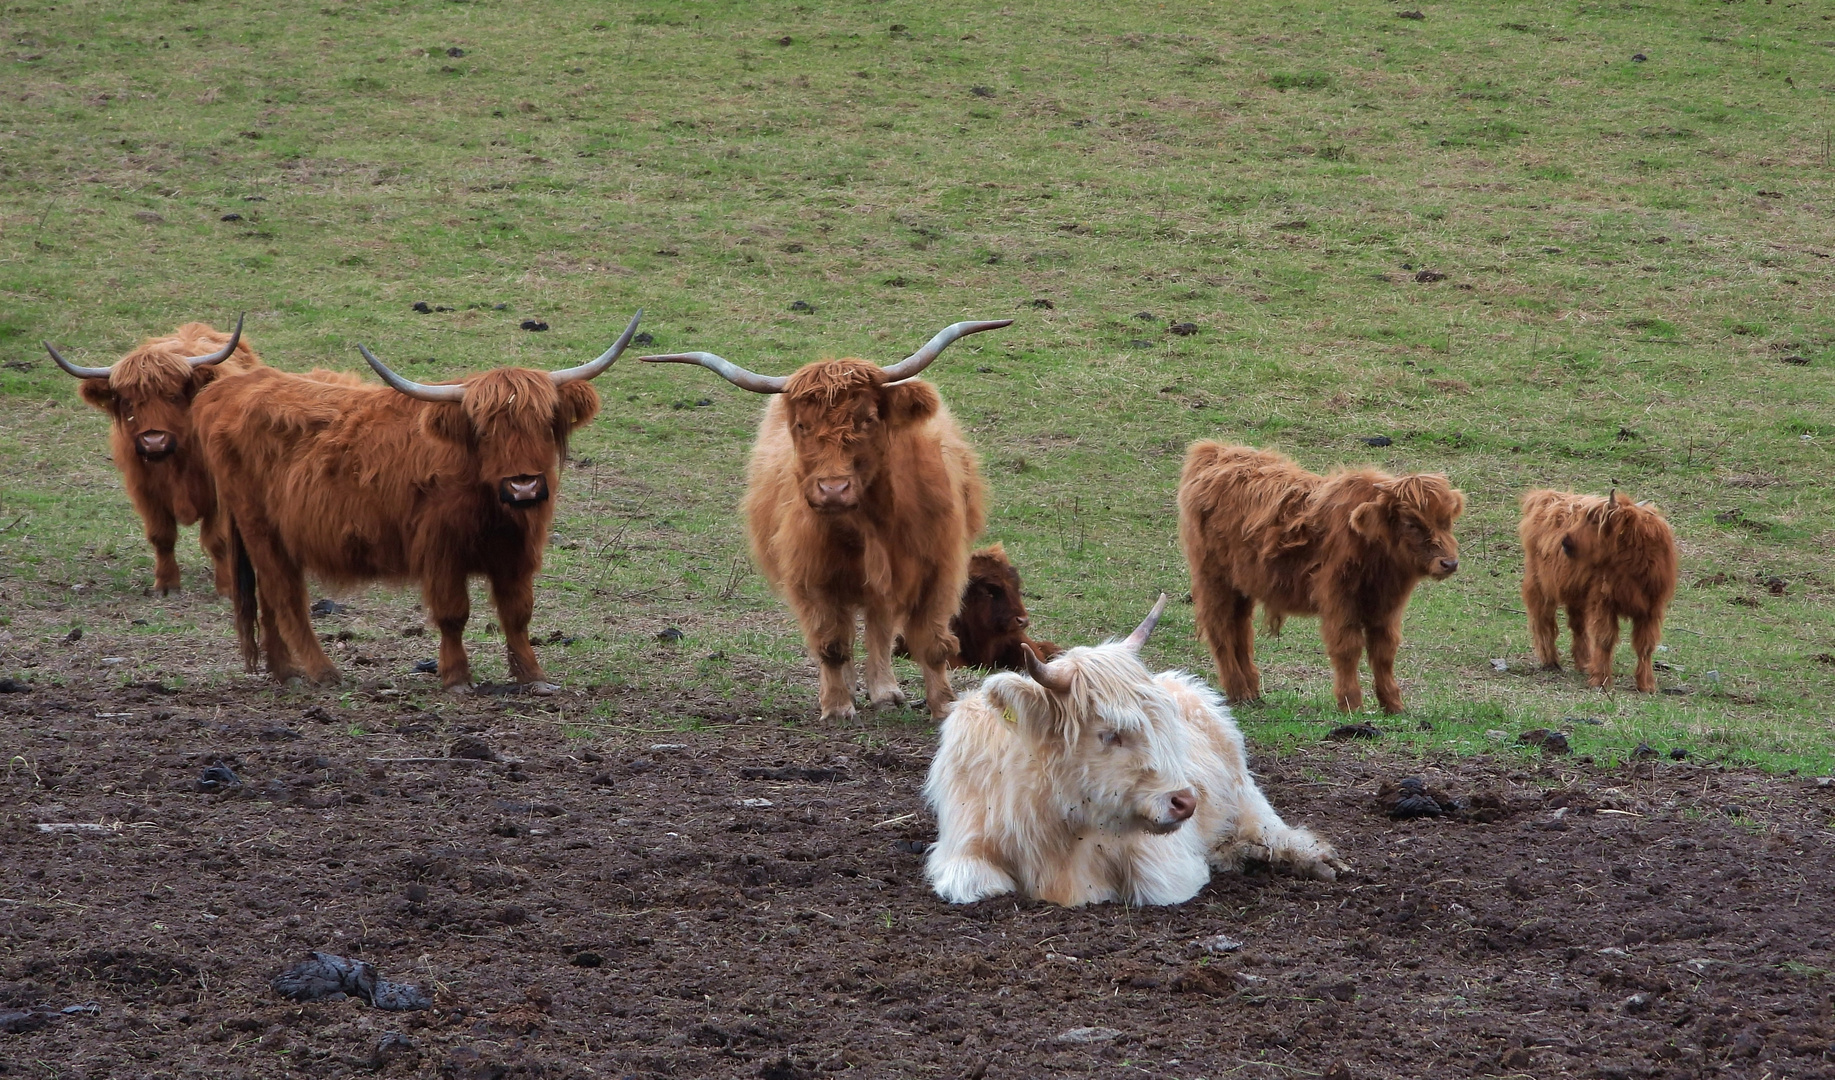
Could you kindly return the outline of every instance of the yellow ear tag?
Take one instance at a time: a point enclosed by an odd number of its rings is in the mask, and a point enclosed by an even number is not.
[[[1007,706],[1002,708],[1002,716],[1005,722],[1013,725],[1017,725],[1017,718],[1011,707]]]

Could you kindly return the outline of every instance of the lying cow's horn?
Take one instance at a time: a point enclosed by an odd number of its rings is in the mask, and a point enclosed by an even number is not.
[[[57,365],[72,376],[81,379],[99,378],[104,380],[110,377],[112,367],[85,367],[71,364],[46,340],[43,344]]]
[[[1029,642],[1022,642],[1021,647],[1027,675],[1047,691],[1059,694],[1069,693],[1070,687],[1069,675],[1057,675],[1049,671],[1048,665],[1040,661]]]
[[[936,334],[926,345],[903,361],[882,368],[887,382],[894,382],[914,377],[920,373],[934,361],[944,349],[961,337],[980,332],[1002,328],[1012,324],[1013,319],[988,321],[967,321],[955,323]]]
[[[640,357],[640,361],[646,363],[675,363],[696,364],[716,373],[735,385],[754,392],[768,394],[783,393],[788,380],[785,376],[763,376],[740,367],[714,354],[705,352],[690,352],[674,354],[654,355]]]
[[[187,358],[187,362],[194,368],[216,364],[228,358],[234,352],[238,345],[246,312],[239,314],[237,325],[228,343],[219,350],[204,355]]]
[[[550,376],[556,386],[575,381],[593,379],[609,367],[618,358],[628,345],[635,333],[644,312],[639,308],[621,336],[607,351],[591,362],[571,368],[550,372]]]
[[[1167,603],[1167,596],[1162,592],[1156,603],[1144,620],[1129,636],[1123,643],[1130,651],[1138,653],[1144,645],[1162,615]]]
[[[394,389],[410,397],[429,402],[457,402],[463,399],[465,391],[464,385],[426,385],[406,379],[392,371],[363,345],[358,344],[360,353],[381,378]]]

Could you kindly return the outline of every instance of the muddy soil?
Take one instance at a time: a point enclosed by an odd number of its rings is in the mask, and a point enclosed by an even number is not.
[[[658,726],[584,738],[564,721],[579,699],[473,698],[425,711],[388,688],[357,689],[335,712],[255,683],[192,690],[81,679],[0,695],[0,845],[0,1075],[38,1077],[677,1077],[1394,1076],[1804,1077],[1834,1075],[1835,787],[1661,760],[1603,772],[1557,759],[1402,760],[1363,743],[1331,743],[1256,764],[1276,807],[1334,840],[1356,868],[1331,884],[1249,873],[1221,877],[1177,909],[1058,909],[1013,899],[950,908],[925,889],[921,853],[934,830],[917,797],[931,745],[916,725],[894,739],[752,721],[689,732]],[[314,949],[358,959],[433,996],[429,1011],[388,1012],[354,1000],[303,1005],[278,997],[269,982]],[[1392,821],[1377,792],[1411,773],[1467,812]],[[1214,953],[1204,942],[1221,933],[1242,947]]]

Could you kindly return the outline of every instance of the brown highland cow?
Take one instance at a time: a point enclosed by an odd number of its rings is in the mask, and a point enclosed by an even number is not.
[[[1274,633],[1287,615],[1320,615],[1323,641],[1332,664],[1338,706],[1349,713],[1362,705],[1357,663],[1367,649],[1376,696],[1384,712],[1397,713],[1404,706],[1393,671],[1404,607],[1420,578],[1445,579],[1458,569],[1458,547],[1451,528],[1464,507],[1464,496],[1438,473],[1396,477],[1371,469],[1345,470],[1323,477],[1304,470],[1279,453],[1200,440],[1189,449],[1179,487],[1180,535],[1191,572],[1196,623],[1215,660],[1223,687],[1233,704],[1258,699],[1261,675],[1254,662],[1252,614],[1258,600]]]
[[[111,417],[111,452],[129,498],[143,522],[144,533],[155,550],[155,586],[162,595],[180,590],[182,575],[174,553],[179,525],[200,524],[200,542],[214,563],[216,591],[227,594],[231,586],[227,534],[217,526],[217,501],[202,451],[193,435],[192,402],[199,391],[217,379],[262,367],[261,362],[241,335],[241,319],[233,333],[224,333],[203,322],[186,323],[165,337],[150,339],[109,367],[94,368],[70,364],[48,341],[43,344],[59,367],[81,381],[77,388],[83,400]]]
[[[1048,641],[1036,641],[1028,637],[1029,616],[1022,597],[1020,577],[999,543],[971,553],[968,580],[958,612],[950,623],[960,645],[950,663],[953,668],[965,666],[1023,671],[1027,669],[1020,646],[1029,644],[1040,660],[1050,660],[1063,650]]]
[[[1622,618],[1632,621],[1632,644],[1637,657],[1635,680],[1639,692],[1655,692],[1653,653],[1660,640],[1664,615],[1678,583],[1678,553],[1671,528],[1656,509],[1615,491],[1605,498],[1541,489],[1528,492],[1522,499],[1523,516],[1518,529],[1527,556],[1522,590],[1537,655],[1546,669],[1559,669],[1557,607],[1566,607],[1576,667],[1588,674],[1591,687],[1607,686]]]

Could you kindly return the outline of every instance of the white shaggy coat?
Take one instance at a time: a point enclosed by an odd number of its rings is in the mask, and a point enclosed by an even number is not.
[[[1197,678],[1178,671],[1150,674],[1127,642],[1071,649],[1047,666],[1054,677],[1068,674],[1067,692],[1050,691],[1022,674],[998,673],[959,701],[944,727],[923,793],[938,819],[939,839],[929,853],[925,875],[939,895],[950,903],[968,903],[1015,891],[1067,907],[1115,900],[1137,905],[1177,904],[1193,897],[1207,882],[1212,868],[1235,869],[1248,859],[1267,861],[1294,873],[1329,880],[1345,867],[1331,846],[1306,829],[1287,826],[1264,798],[1248,770],[1242,737],[1222,699]]]

